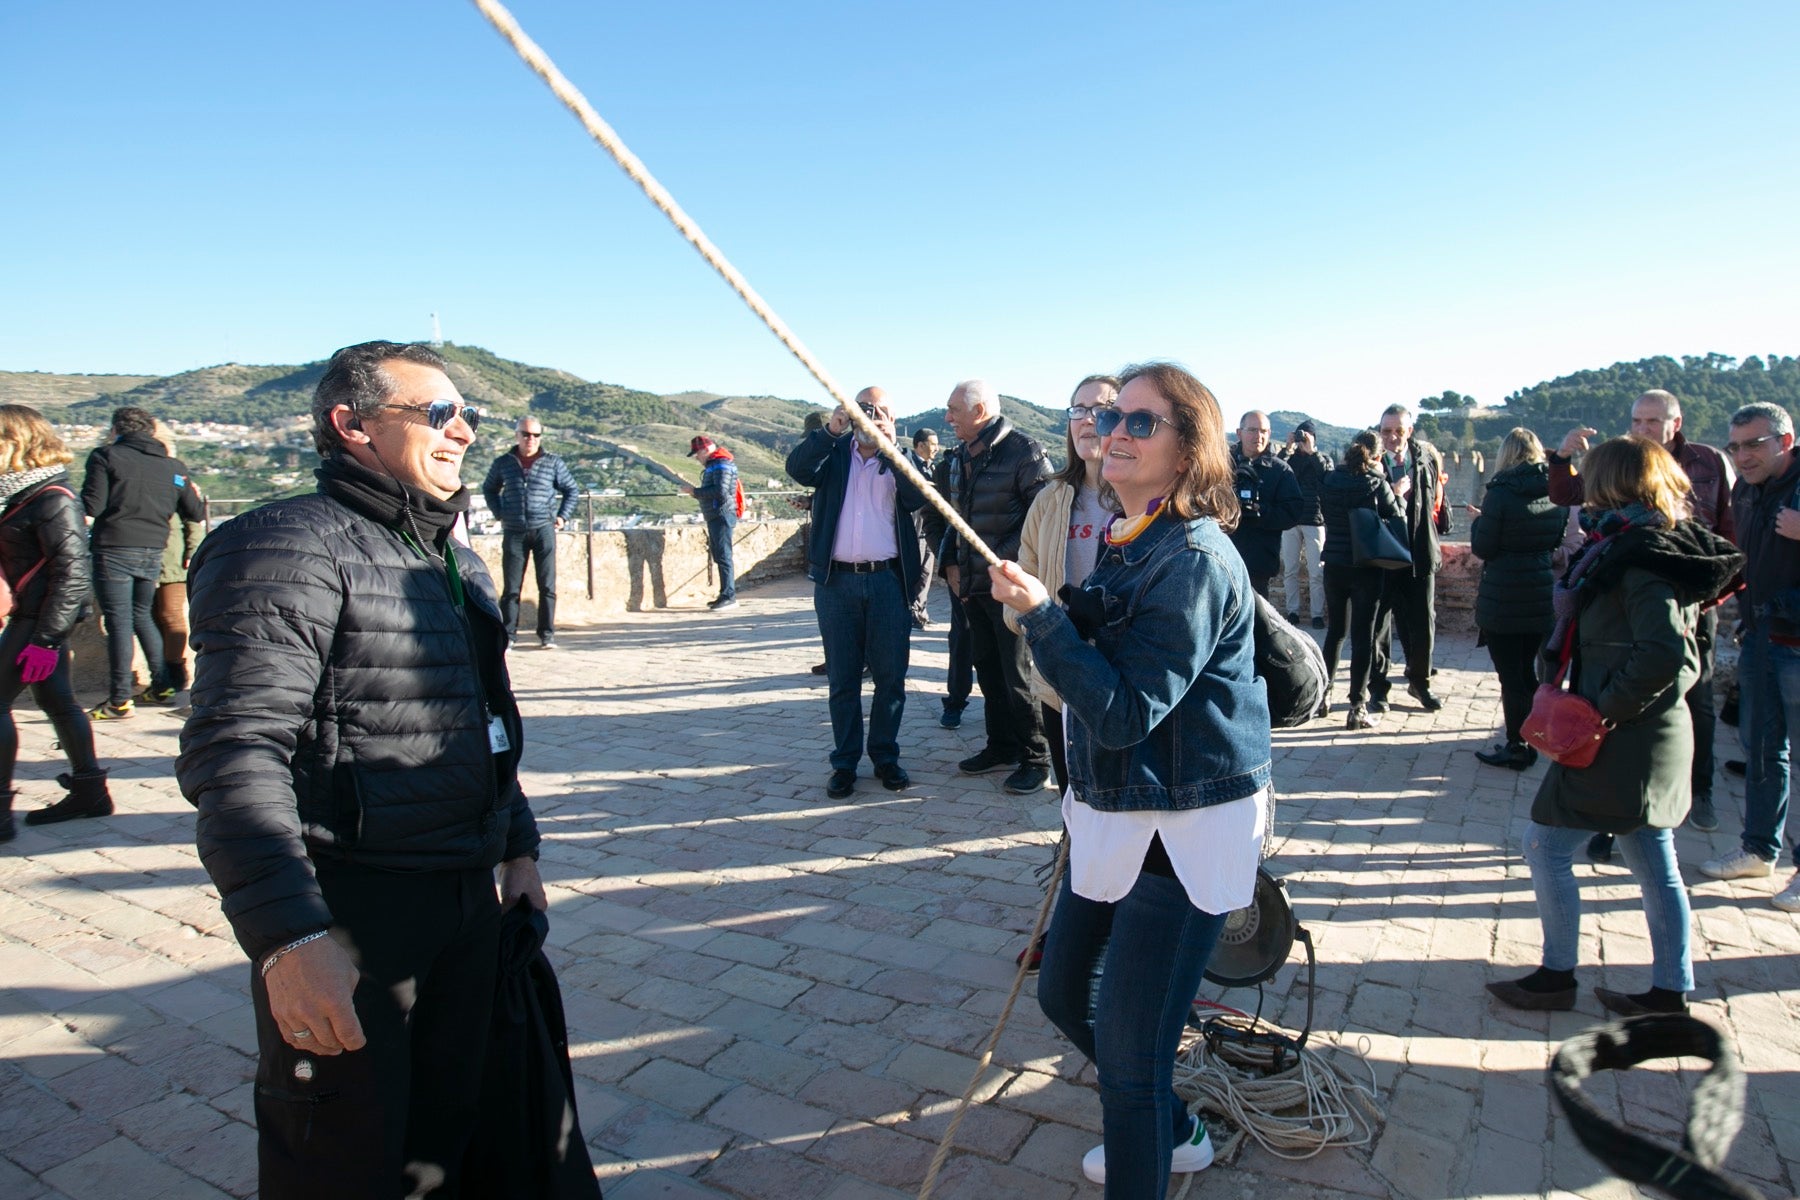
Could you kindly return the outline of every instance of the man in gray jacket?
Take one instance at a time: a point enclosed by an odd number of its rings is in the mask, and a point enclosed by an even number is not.
[[[516,639],[523,578],[528,554],[535,564],[538,594],[536,628],[541,649],[555,649],[556,574],[555,570],[556,534],[575,515],[579,491],[576,481],[560,456],[543,451],[543,429],[539,419],[527,415],[516,424],[517,446],[495,458],[482,487],[489,511],[501,520],[503,535],[501,608],[509,644]]]
[[[458,476],[481,413],[463,402],[430,347],[376,341],[340,350],[325,368],[313,402],[313,438],[323,458],[317,494],[276,502],[234,518],[202,542],[189,578],[196,677],[176,771],[184,795],[198,807],[197,846],[237,938],[253,964],[250,980],[259,1052],[255,1093],[263,1200],[435,1194],[453,1181],[473,1128],[497,967],[501,909],[519,900],[547,908],[536,860],[539,833],[517,779],[522,730],[505,667],[503,624],[485,567],[450,531],[470,499]]]

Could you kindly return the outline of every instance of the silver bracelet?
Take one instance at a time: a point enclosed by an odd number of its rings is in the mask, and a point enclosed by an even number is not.
[[[266,977],[275,964],[285,955],[298,948],[312,942],[328,936],[329,930],[321,930],[305,936],[277,949],[264,960],[260,968],[260,977]]]

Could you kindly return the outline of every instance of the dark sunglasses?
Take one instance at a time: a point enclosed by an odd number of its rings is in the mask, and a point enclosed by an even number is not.
[[[1112,435],[1122,424],[1126,433],[1135,439],[1149,439],[1162,427],[1179,428],[1172,420],[1160,417],[1147,410],[1136,410],[1126,411],[1116,408],[1104,408],[1093,414],[1097,432],[1103,436]]]
[[[453,420],[460,416],[472,432],[478,429],[483,410],[472,404],[441,400],[424,405],[384,404],[381,408],[425,413],[428,425],[435,430],[442,430]]]

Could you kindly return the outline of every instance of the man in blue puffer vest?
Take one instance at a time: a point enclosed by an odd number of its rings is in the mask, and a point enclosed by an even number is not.
[[[555,535],[575,514],[579,488],[561,457],[543,452],[541,422],[527,415],[516,426],[517,445],[494,460],[482,488],[490,512],[501,519],[503,532],[503,585],[501,604],[509,645],[516,639],[522,585],[527,555],[535,561],[538,592],[537,633],[542,649],[555,649]]]

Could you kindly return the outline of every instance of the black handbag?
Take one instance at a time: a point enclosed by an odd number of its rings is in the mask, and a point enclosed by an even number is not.
[[[1353,565],[1360,567],[1371,566],[1389,570],[1408,569],[1413,565],[1411,553],[1407,545],[1405,519],[1400,516],[1382,518],[1374,508],[1357,507],[1349,510],[1349,529]]]

